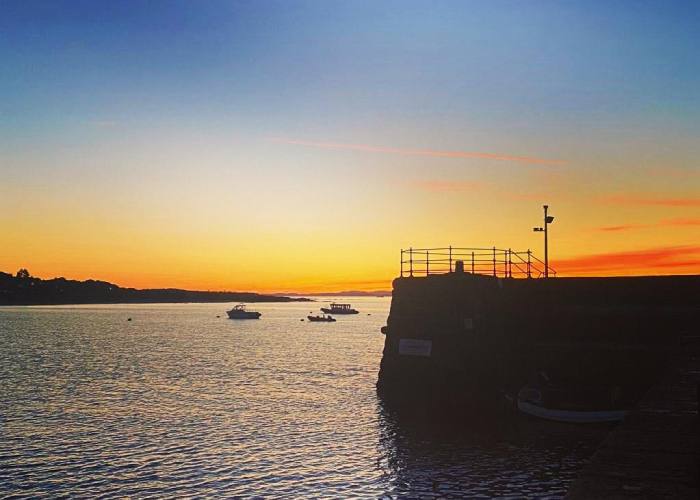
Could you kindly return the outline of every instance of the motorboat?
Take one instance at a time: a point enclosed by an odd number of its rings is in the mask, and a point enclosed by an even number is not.
[[[229,319],[259,319],[262,313],[255,311],[247,311],[245,304],[238,304],[228,311],[227,312]]]
[[[359,311],[351,307],[351,304],[331,303],[329,308],[322,307],[321,311],[327,314],[358,314]]]
[[[326,316],[325,314],[321,316],[318,315],[314,316],[310,315],[306,317],[311,322],[336,322],[336,319],[331,316]]]
[[[624,421],[627,411],[619,406],[619,387],[603,388],[576,388],[566,389],[548,384],[530,383],[521,388],[517,395],[517,407],[520,412],[531,416],[553,421],[573,423],[604,423]]]

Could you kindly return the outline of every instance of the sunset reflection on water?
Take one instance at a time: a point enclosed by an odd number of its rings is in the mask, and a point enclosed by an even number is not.
[[[429,496],[519,494],[560,496],[602,431],[585,432],[517,425],[506,430],[463,422],[460,427],[447,428],[438,421],[414,421],[387,407],[377,396],[375,385],[384,338],[378,329],[385,324],[390,299],[353,299],[361,314],[324,325],[299,321],[320,303],[264,304],[254,307],[263,313],[262,320],[237,322],[225,319],[226,304],[0,308],[0,402],[3,408],[0,471],[3,477],[0,493],[27,496],[72,494],[118,496],[130,495],[351,496],[371,497],[419,494]]]

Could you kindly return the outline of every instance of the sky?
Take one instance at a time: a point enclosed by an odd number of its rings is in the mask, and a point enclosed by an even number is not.
[[[128,286],[273,292],[388,289],[399,272],[401,248],[458,246],[530,249],[542,258],[542,235],[531,230],[541,223],[544,202],[556,219],[550,227],[550,259],[559,276],[700,273],[700,10],[698,2],[451,1],[118,1],[0,1],[0,270],[13,273],[22,266],[38,277],[97,278]]]

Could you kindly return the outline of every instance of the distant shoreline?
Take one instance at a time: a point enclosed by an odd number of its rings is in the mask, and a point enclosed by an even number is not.
[[[315,300],[302,298],[296,299],[289,300],[237,301],[212,300],[192,301],[158,301],[150,302],[146,301],[136,302],[83,302],[77,303],[73,302],[69,303],[39,303],[23,304],[15,303],[11,304],[5,303],[0,303],[0,312],[3,308],[24,307],[43,307],[66,306],[103,306],[126,305],[176,305],[199,304],[215,304],[238,303],[244,302],[249,303],[267,303],[271,304],[290,303],[295,303],[300,302],[305,303],[316,302]]]
[[[249,292],[226,292],[194,291],[170,288],[166,289],[144,289],[124,288],[108,282],[92,280],[81,281],[58,278],[45,280],[27,275],[13,276],[7,273],[0,272],[0,306],[65,305],[105,305],[124,304],[219,303],[237,302],[260,303],[312,302],[309,298],[261,294]]]
[[[374,291],[350,291],[328,292],[302,293],[291,292],[285,293],[282,295],[293,297],[392,297],[392,290],[376,290]]]

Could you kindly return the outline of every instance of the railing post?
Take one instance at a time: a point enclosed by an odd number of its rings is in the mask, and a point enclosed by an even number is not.
[[[401,249],[400,258],[400,275],[402,278],[404,273],[403,270],[403,263],[404,265],[403,257],[404,251],[405,250]]]
[[[449,271],[452,272],[452,248],[450,244],[449,249]]]
[[[474,260],[475,254],[473,250],[471,253],[471,273],[474,274],[475,274],[475,264]]]
[[[496,271],[496,248],[494,245],[493,250],[493,275],[495,278],[497,274]]]
[[[429,250],[426,250],[426,276],[429,275]]]
[[[512,277],[512,249],[509,248],[507,252],[507,260],[508,258],[507,265],[507,277],[513,278]]]
[[[527,278],[531,278],[531,251],[532,250],[528,249],[527,254]]]
[[[409,269],[410,277],[413,277],[413,255],[412,247],[410,247],[409,250],[409,259],[410,267]]]

